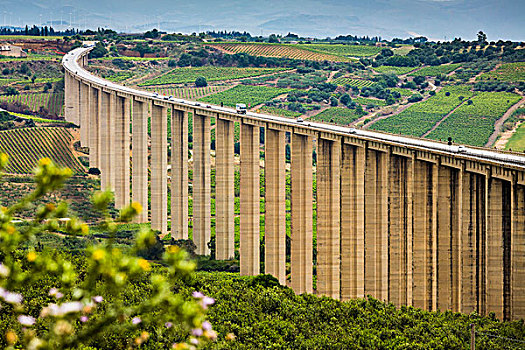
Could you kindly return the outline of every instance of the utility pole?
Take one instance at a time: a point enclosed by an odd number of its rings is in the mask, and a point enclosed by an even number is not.
[[[475,350],[475,326],[474,324],[470,324],[471,329],[470,334],[470,348],[471,350]]]

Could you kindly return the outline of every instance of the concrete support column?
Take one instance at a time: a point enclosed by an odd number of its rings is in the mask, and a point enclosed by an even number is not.
[[[354,298],[365,298],[364,285],[365,264],[364,257],[364,243],[365,239],[364,218],[365,164],[365,157],[366,149],[363,147],[359,147],[343,144],[342,149],[341,190],[341,299],[346,300]]]
[[[80,142],[82,147],[89,147],[90,120],[90,86],[80,82]]]
[[[439,170],[438,183],[438,223],[437,252],[438,256],[437,275],[438,291],[437,308],[440,310],[452,310],[457,311],[457,306],[455,302],[457,298],[457,290],[456,279],[458,266],[457,253],[458,222],[456,218],[458,212],[457,193],[457,171],[447,167],[441,167]]]
[[[340,298],[340,257],[341,253],[340,240],[340,213],[341,197],[340,190],[341,142],[318,138],[317,159],[317,291],[319,295],[323,295],[338,299]]]
[[[216,228],[215,232],[216,236],[215,240],[216,244],[216,260],[225,260],[234,258],[234,233],[235,229],[234,222],[234,203],[235,199],[234,184],[234,122],[225,119],[217,118],[216,123]]]
[[[525,186],[514,184],[513,189],[513,207],[512,234],[511,239],[512,245],[511,262],[512,260],[511,283],[511,311],[512,309],[511,319],[515,320],[525,318],[525,230]]]
[[[100,166],[101,174],[101,188],[104,190],[108,189],[113,190],[114,188],[114,179],[115,161],[114,163],[115,135],[115,95],[101,90],[100,96],[101,108],[99,128],[99,134],[101,138],[101,168]]]
[[[411,171],[408,158],[392,155],[390,162],[389,186],[390,208],[389,233],[390,231],[389,242],[389,301],[399,306],[408,304],[408,291],[412,287],[407,278],[412,271],[412,265],[408,263],[408,247],[411,234],[411,228],[408,224],[412,221],[412,214],[409,210],[408,202],[409,198],[408,194],[410,187],[414,185],[411,180]]]
[[[71,95],[72,91],[71,75],[66,71],[65,70],[64,79],[64,116],[65,120],[69,122],[71,121],[72,103]]]
[[[135,222],[141,223],[148,222],[148,103],[134,99],[133,100],[132,135],[132,200],[141,204],[143,208],[142,212],[135,218]]]
[[[80,94],[81,82],[76,79],[73,76],[70,80],[70,81],[72,88],[72,99],[71,122],[78,126],[80,126]]]
[[[278,279],[281,285],[286,285],[286,192],[286,183],[285,132],[268,128],[266,128],[265,141],[265,181],[266,185],[265,210],[265,273],[271,274]]]
[[[477,293],[478,293],[477,273],[478,263],[478,247],[481,231],[481,223],[482,219],[481,214],[483,212],[480,199],[484,197],[482,192],[484,181],[476,174],[465,172],[462,177],[462,210],[461,249],[462,260],[461,285],[461,312],[469,313],[478,311]]]
[[[240,275],[258,275],[260,272],[260,183],[259,158],[260,130],[259,126],[241,123],[240,148]]]
[[[431,310],[433,306],[433,249],[433,242],[436,230],[434,211],[435,203],[437,196],[437,178],[434,177],[434,171],[437,167],[422,161],[415,160],[413,166],[413,176],[414,180],[413,193],[413,230],[414,234],[413,241],[413,280],[412,284],[413,306],[427,310]]]
[[[373,295],[377,299],[384,300],[388,300],[388,175],[389,163],[388,154],[371,150],[368,150],[367,155],[365,199],[365,282],[365,293]]]
[[[89,101],[90,101],[89,106],[89,159],[90,167],[95,168],[100,168],[100,154],[101,150],[100,143],[100,125],[101,121],[100,114],[100,109],[101,105],[100,100],[100,90],[95,88],[90,88],[89,91],[90,96]]]
[[[508,301],[505,294],[511,292],[505,287],[508,287],[506,279],[509,278],[509,271],[508,266],[505,266],[506,256],[510,248],[507,244],[510,232],[510,220],[511,216],[510,211],[510,183],[494,178],[490,178],[488,192],[488,214],[487,247],[487,272],[486,277],[487,281],[486,288],[486,312],[494,312],[499,319],[504,319],[507,313]]]
[[[114,147],[115,159],[115,205],[118,210],[130,204],[130,119],[131,112],[130,107],[130,99],[124,97],[116,96],[116,111],[114,123],[115,123],[115,143]]]
[[[188,112],[172,109],[172,115],[171,126],[172,130],[171,151],[171,226],[172,237],[176,239],[188,239]]]
[[[167,136],[167,107],[153,104],[151,116],[151,229],[160,231],[162,236],[167,234],[167,222],[168,218],[167,211]]]
[[[211,226],[211,187],[210,178],[211,174],[210,162],[211,125],[209,117],[193,114],[193,156],[194,160],[193,177],[193,240],[196,245],[196,253],[200,255],[210,255],[210,250],[207,245],[210,240]]]
[[[292,197],[291,204],[292,217],[291,228],[291,288],[298,294],[313,292],[313,282],[312,278],[313,262],[313,248],[312,225],[313,208],[312,205],[313,195],[312,188],[313,184],[312,173],[312,140],[310,136],[292,133],[291,138],[291,193]]]

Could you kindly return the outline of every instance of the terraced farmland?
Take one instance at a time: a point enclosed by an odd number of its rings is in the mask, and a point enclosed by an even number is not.
[[[328,53],[311,50],[298,45],[288,44],[274,44],[242,43],[215,43],[207,46],[209,46],[230,54],[239,53],[246,53],[250,55],[257,56],[287,58],[303,60],[323,61],[346,62],[353,61],[353,59]]]
[[[40,158],[47,157],[60,166],[72,169],[74,173],[81,173],[85,172],[84,168],[72,152],[71,145],[73,137],[69,130],[65,128],[54,128],[28,128],[8,130],[0,132],[0,151],[7,153],[10,159],[6,172],[13,174],[31,174],[37,163]]]
[[[410,74],[408,75],[413,76],[430,76],[434,77],[443,74],[448,74],[455,70],[461,66],[460,64],[445,64],[447,65],[432,66],[424,67],[421,69],[417,71]]]
[[[207,66],[205,67],[192,67],[176,68],[164,74],[139,84],[141,86],[163,85],[185,83],[193,83],[199,77],[205,77],[207,81],[219,81],[254,77],[279,72],[285,70],[284,68],[247,68],[225,67]]]
[[[373,70],[379,73],[401,75],[406,74],[413,71],[419,67],[407,67],[387,66],[380,66],[378,67],[374,67]]]
[[[294,118],[300,116],[301,114],[302,113],[292,111],[285,109],[275,107],[267,106],[263,106],[260,108],[261,112],[273,115],[284,117]]]
[[[525,62],[517,62],[513,63],[506,63],[502,65],[494,71],[488,72],[483,74],[480,78],[480,80],[495,79],[499,81],[508,82],[516,82],[525,81]]]
[[[224,105],[233,107],[238,103],[242,103],[252,107],[270,100],[278,96],[292,91],[292,89],[282,88],[276,88],[264,86],[258,86],[238,85],[230,89],[222,92],[221,92],[199,99],[201,101],[219,105],[222,101]]]
[[[463,104],[432,132],[428,136],[428,138],[437,139],[445,139],[452,136],[454,142],[478,146],[484,146],[490,136],[494,131],[494,124],[509,108],[520,100],[520,96],[516,94],[504,92],[481,92],[472,98],[472,104]]]
[[[368,98],[358,97],[356,97],[352,100],[364,106],[371,104],[378,106],[385,106],[386,104],[386,102],[384,100]]]
[[[348,77],[340,77],[333,80],[332,83],[342,86],[346,85],[355,86],[359,88],[366,87],[373,85],[374,83],[373,81],[361,79],[357,79]]]
[[[37,112],[41,106],[49,110],[49,113],[59,116],[63,114],[64,97],[64,93],[30,93],[28,94],[23,94],[6,96],[4,95],[0,96],[0,102],[7,102],[11,103],[15,102],[19,102],[28,106],[32,111]]]
[[[325,122],[334,123],[340,125],[347,125],[351,123],[360,118],[364,114],[357,113],[356,109],[350,109],[343,107],[332,107],[334,108],[329,108],[314,116],[309,118],[309,120],[321,121]]]
[[[166,88],[151,88],[147,90],[151,91],[155,91],[161,94],[174,96],[176,98],[195,100],[207,95],[216,93],[224,91],[232,88],[232,85],[216,85],[218,86],[196,87],[188,87]]]
[[[300,49],[304,49],[322,53],[331,54],[339,56],[348,57],[366,57],[373,56],[377,54],[381,51],[380,47],[365,45],[354,45],[332,44],[296,44],[295,47]]]
[[[371,126],[371,129],[379,130],[393,133],[416,136],[420,137],[428,131],[440,120],[449,113],[465,99],[472,96],[472,92],[468,90],[468,87],[462,86],[454,86],[445,88],[427,100],[413,105],[400,113],[378,121]]]

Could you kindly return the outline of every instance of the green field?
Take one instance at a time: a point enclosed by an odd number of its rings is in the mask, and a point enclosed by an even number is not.
[[[221,101],[224,105],[233,107],[238,103],[245,103],[249,108],[270,100],[278,96],[292,91],[292,89],[267,87],[268,86],[258,86],[238,85],[230,89],[222,92],[221,92],[199,99],[199,101],[220,105]]]
[[[352,100],[364,106],[371,104],[373,104],[379,106],[385,106],[386,104],[384,100],[368,98],[358,97],[356,97],[352,99]]]
[[[373,70],[379,73],[388,74],[403,75],[413,71],[414,70],[418,68],[419,67],[406,67],[386,66],[381,66],[377,67],[374,67]]]
[[[262,106],[260,109],[261,113],[265,113],[278,116],[285,117],[293,118],[297,117],[301,115],[301,113],[292,111],[285,109],[275,107],[267,106]]]
[[[30,174],[41,158],[48,157],[56,164],[63,167],[69,167],[76,173],[83,173],[85,170],[79,161],[72,152],[70,143],[71,144],[73,137],[69,130],[65,128],[50,127],[48,128],[28,128],[8,130],[0,132],[0,150],[10,156],[10,160],[6,172],[14,174]]]
[[[381,51],[380,47],[365,45],[353,45],[331,44],[298,44],[293,46],[298,48],[310,50],[316,52],[331,54],[339,56],[350,57],[363,57],[372,56],[377,54]]]
[[[452,111],[455,107],[461,103],[460,97],[469,98],[473,94],[464,86],[454,87],[445,88],[427,100],[413,105],[400,113],[378,121],[371,126],[371,129],[406,135],[421,136],[435,125],[439,120]],[[445,96],[448,91],[451,96]]]
[[[471,105],[463,104],[432,132],[427,137],[434,139],[445,139],[449,137],[453,138],[454,142],[478,146],[484,146],[490,136],[494,131],[494,124],[509,108],[520,100],[520,96],[516,94],[504,92],[482,92],[477,94],[471,99],[473,103]]]
[[[204,96],[224,91],[232,87],[231,85],[215,85],[217,86],[197,87],[188,87],[166,88],[148,88],[148,90],[158,92],[159,94],[163,94],[167,96],[171,95],[177,98],[195,100]]]
[[[410,74],[408,75],[413,76],[429,76],[434,77],[443,74],[448,74],[455,70],[461,66],[460,64],[445,64],[447,65],[432,66],[424,67],[421,69],[417,71]]]
[[[522,122],[518,127],[514,133],[512,135],[508,141],[505,146],[505,149],[510,150],[522,152],[525,152],[525,123]]]
[[[64,94],[62,93],[24,93],[16,95],[8,95],[10,96],[2,95],[0,97],[0,101],[9,103],[18,102],[28,106],[33,112],[38,112],[41,107],[45,108],[52,114],[59,116],[63,114]]]
[[[370,86],[374,84],[374,82],[369,80],[358,79],[347,77],[340,77],[333,80],[332,83],[342,86],[346,85],[355,86],[359,88],[366,87]]]
[[[351,109],[343,107],[333,107],[329,108],[314,116],[309,118],[308,120],[323,121],[323,122],[334,123],[340,125],[347,125],[351,123],[360,118],[364,114],[358,114],[355,109]]]
[[[507,82],[521,82],[525,81],[525,62],[516,62],[512,63],[508,63],[502,64],[499,68],[494,71],[488,72],[483,74],[480,78],[480,80],[484,80],[493,79],[500,81]]]
[[[206,66],[193,68],[186,67],[182,68],[176,68],[162,75],[139,84],[141,86],[159,85],[185,83],[193,83],[199,77],[204,77],[209,81],[219,81],[235,79],[239,79],[275,73],[284,70],[280,68],[247,68],[225,67]]]

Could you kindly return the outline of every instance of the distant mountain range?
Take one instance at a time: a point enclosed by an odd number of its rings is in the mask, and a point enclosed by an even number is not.
[[[525,40],[523,17],[525,10],[525,0],[317,0],[197,0],[193,1],[169,0],[146,1],[134,0],[93,0],[89,1],[71,0],[0,0],[0,25],[18,26],[28,24],[51,24],[58,29],[64,29],[71,25],[78,28],[110,27],[119,31],[134,32],[142,31],[156,27],[163,31],[188,33],[210,30],[231,30],[248,31],[255,35],[292,32],[304,36],[327,37],[343,34],[379,36],[389,39],[393,37],[425,36],[435,40],[448,40],[458,37],[474,39],[478,30],[483,30],[491,41],[499,39],[521,41]]]

